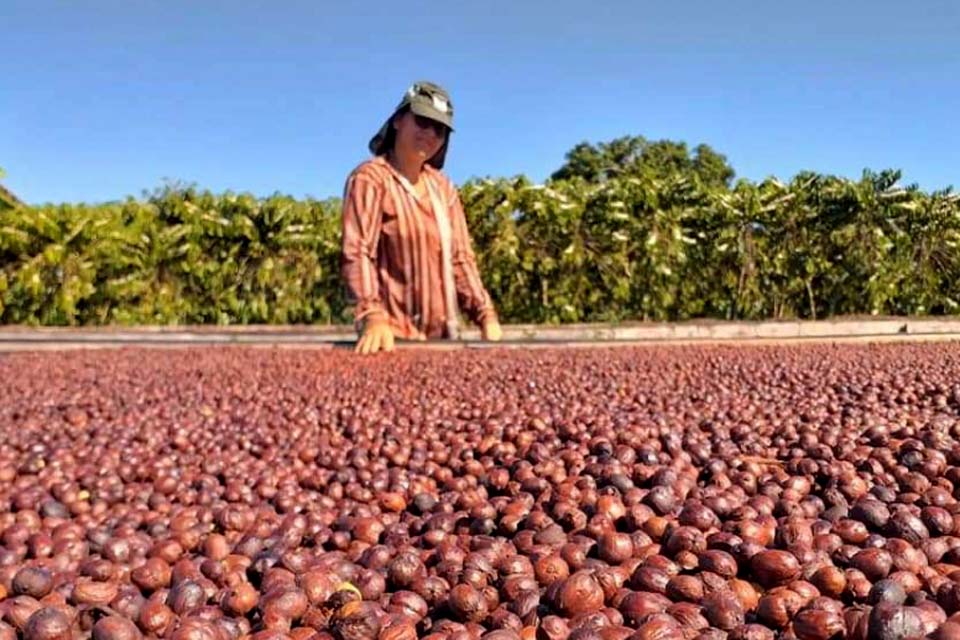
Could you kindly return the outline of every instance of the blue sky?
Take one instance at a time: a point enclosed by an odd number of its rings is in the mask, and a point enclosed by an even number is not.
[[[0,166],[7,170],[6,185],[28,202],[94,202],[138,196],[172,178],[210,189],[323,197],[340,195],[347,172],[367,157],[366,143],[412,81],[430,78],[450,89],[458,119],[446,170],[458,184],[471,177],[525,174],[540,181],[562,164],[564,153],[580,141],[602,142],[626,134],[708,144],[727,156],[739,176],[755,180],[774,174],[784,180],[805,169],[858,178],[864,168],[902,168],[905,181],[929,190],[960,185],[960,2],[945,0],[887,1],[605,1],[367,2],[212,0],[0,0]]]

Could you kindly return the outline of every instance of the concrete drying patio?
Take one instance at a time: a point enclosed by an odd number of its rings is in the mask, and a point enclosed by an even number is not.
[[[598,346],[721,343],[872,342],[950,340],[960,340],[960,318],[840,318],[831,320],[748,322],[696,321],[669,323],[582,324],[557,326],[539,325],[504,325],[504,341],[494,344],[481,342],[477,329],[467,329],[459,341],[399,342],[397,348],[470,348],[556,346]],[[356,337],[351,327],[298,325],[286,326],[246,326],[82,327],[44,327],[0,326],[0,350],[33,350],[120,347],[127,346],[181,347],[193,345],[234,345],[289,346],[304,348],[330,348],[351,346]]]

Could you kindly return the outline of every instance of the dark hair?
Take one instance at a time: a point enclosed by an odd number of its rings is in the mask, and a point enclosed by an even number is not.
[[[391,117],[387,124],[386,130],[382,139],[379,143],[374,151],[374,155],[385,155],[393,149],[396,139],[396,130],[394,126],[395,121],[407,113],[410,109],[409,105],[405,105],[396,111]],[[426,162],[438,169],[442,169],[450,137],[450,130],[447,128],[444,135],[444,140],[443,144],[434,157]]]

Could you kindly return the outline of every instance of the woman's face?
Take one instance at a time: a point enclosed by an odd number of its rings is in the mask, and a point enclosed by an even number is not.
[[[422,116],[418,116],[408,111],[394,121],[394,126],[396,130],[395,147],[396,154],[403,156],[412,155],[422,162],[426,162],[440,150],[445,141],[447,129],[443,124]]]

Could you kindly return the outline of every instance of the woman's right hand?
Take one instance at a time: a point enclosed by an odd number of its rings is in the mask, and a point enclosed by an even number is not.
[[[377,318],[373,319],[366,323],[364,330],[355,348],[355,352],[366,355],[382,351],[389,352],[394,350],[394,336],[389,323],[386,319]]]

